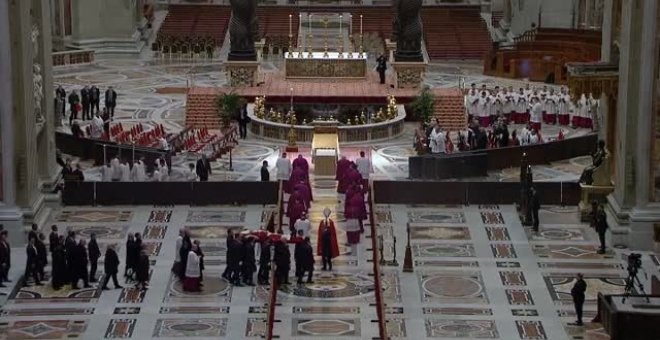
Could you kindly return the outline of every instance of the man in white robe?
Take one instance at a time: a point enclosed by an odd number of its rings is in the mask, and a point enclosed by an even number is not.
[[[195,170],[195,164],[191,163],[189,165],[189,169],[186,173],[186,180],[192,182],[198,181],[197,180],[197,174]]]
[[[119,158],[115,156],[110,162],[110,164],[112,168],[112,181],[120,181],[121,179],[121,171]]]
[[[136,162],[131,170],[131,177],[133,181],[138,182],[142,182],[146,180],[146,173],[145,166],[143,158],[142,158]]]
[[[530,111],[530,121],[532,129],[533,130],[540,131],[541,129],[542,115],[542,105],[539,99],[532,99],[532,107]]]
[[[301,230],[303,234],[303,237],[309,237],[310,235],[311,223],[307,218],[307,214],[306,212],[302,212],[301,216],[294,224],[294,228],[298,234]]]
[[[292,170],[292,165],[291,161],[287,158],[287,154],[286,153],[282,153],[282,155],[276,162],[277,175],[277,179],[280,180],[286,181],[290,178]]]
[[[435,154],[441,154],[445,153],[445,135],[439,126],[436,126],[432,131],[430,135],[430,142],[431,152]]]
[[[126,160],[122,160],[122,161],[119,166],[121,175],[120,176],[120,181],[125,182],[130,182],[131,180],[130,173],[131,171],[129,166]]]
[[[357,165],[357,169],[358,171],[361,175],[363,180],[367,180],[369,179],[369,175],[371,171],[371,164],[369,160],[365,157],[365,153],[364,151],[360,151],[360,157],[355,160],[355,164]]]
[[[99,113],[97,112],[94,117],[91,123],[91,132],[92,138],[100,139],[103,133],[103,125],[104,123],[102,118],[101,118]]]

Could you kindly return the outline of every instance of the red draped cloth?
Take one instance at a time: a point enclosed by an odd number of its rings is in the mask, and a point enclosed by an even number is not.
[[[325,220],[322,220],[319,225],[317,241],[317,255],[322,257],[323,251],[323,238],[322,240],[323,232],[323,228],[330,228],[331,245],[331,249],[330,250],[331,254],[331,258],[339,257],[339,248],[337,240],[336,231],[334,223],[332,219],[329,219],[326,226]]]

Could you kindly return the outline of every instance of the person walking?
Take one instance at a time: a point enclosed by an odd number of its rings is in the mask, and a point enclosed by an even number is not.
[[[120,262],[117,254],[115,250],[115,246],[112,244],[107,247],[105,254],[104,263],[104,269],[105,275],[102,286],[103,291],[108,289],[107,285],[111,277],[112,278],[115,289],[119,288],[119,289],[123,288],[119,283],[117,277],[119,264]]]
[[[583,314],[583,307],[585,300],[585,294],[587,286],[582,273],[577,273],[576,278],[574,285],[571,290],[571,295],[573,299],[574,306],[577,318],[575,325],[579,326],[583,326],[582,316]]]
[[[97,282],[96,276],[98,261],[99,257],[100,259],[101,253],[99,247],[96,240],[96,233],[91,233],[90,237],[90,241],[88,245],[88,256],[90,263],[89,282]]]

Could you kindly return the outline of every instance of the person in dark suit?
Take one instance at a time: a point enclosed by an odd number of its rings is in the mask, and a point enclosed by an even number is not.
[[[100,107],[99,109],[100,101],[100,92],[99,88],[95,85],[93,85],[90,90],[90,105],[91,115],[90,117],[94,115],[95,112],[100,112]]]
[[[247,124],[251,122],[251,119],[248,115],[246,106],[244,106],[240,109],[237,120],[239,124],[239,136],[241,139],[245,139],[247,135]]]
[[[387,58],[384,56],[386,55],[382,55],[377,58],[377,65],[376,69],[379,75],[380,79],[380,84],[385,84],[385,76],[387,68]]]
[[[259,285],[269,285],[269,280],[271,264],[271,260],[270,255],[271,253],[270,248],[271,244],[269,240],[266,240],[261,243],[261,248],[258,273],[257,277]]]
[[[87,248],[88,252],[88,256],[90,263],[89,282],[97,282],[96,275],[98,260],[100,258],[101,254],[99,247],[96,240],[96,234],[92,233],[90,236],[90,241]]]
[[[254,250],[254,237],[246,237],[244,241],[242,246],[243,260],[241,265],[243,281],[245,285],[250,286],[254,286],[253,279],[254,274],[257,269],[256,264],[256,260]]]
[[[56,225],[52,225],[51,228],[51,232],[49,235],[49,249],[51,253],[52,253],[55,248],[59,243],[59,238],[58,229]]]
[[[71,125],[74,120],[78,119],[78,105],[80,102],[80,98],[76,92],[76,90],[72,91],[68,98],[71,113],[69,119],[69,124]]]
[[[55,100],[60,102],[61,104],[60,108],[60,112],[56,112],[62,115],[58,117],[63,118],[65,114],[66,92],[62,87],[63,86],[59,85],[55,92]]]
[[[192,248],[192,242],[188,231],[184,229],[182,240],[181,247],[179,250],[180,258],[183,260],[181,261],[180,276],[178,277],[184,278],[186,270],[188,254]]]
[[[276,271],[275,276],[279,285],[289,285],[289,274],[291,262],[290,257],[290,253],[289,246],[282,241],[275,243],[275,250],[274,261],[276,264]]]
[[[539,229],[539,223],[540,225],[539,217],[540,203],[537,190],[533,187],[530,190],[530,206],[532,213],[533,228],[534,232],[538,233]]]
[[[600,248],[598,252],[600,254],[604,254],[606,251],[606,234],[608,227],[606,213],[605,213],[603,205],[596,202],[592,203],[592,208],[594,211],[592,214],[592,225],[598,234],[600,243]]]
[[[73,246],[72,262],[69,265],[69,269],[73,275],[73,279],[71,283],[72,289],[79,289],[77,285],[78,281],[82,279],[84,284],[83,288],[90,288],[88,279],[89,275],[88,270],[88,259],[85,240],[81,239],[77,245]]]
[[[119,289],[123,288],[119,283],[117,277],[119,264],[120,262],[117,254],[114,248],[114,245],[109,245],[105,252],[104,265],[104,269],[105,275],[102,286],[102,289],[106,290],[108,289],[107,285],[111,277],[112,278],[114,287]]]
[[[88,86],[86,86],[80,91],[83,112],[82,110],[82,120],[91,120],[92,116],[90,115],[91,99],[91,92]]]
[[[571,295],[573,299],[577,320],[575,324],[579,326],[583,325],[582,317],[583,311],[583,307],[585,300],[585,293],[587,288],[587,284],[584,280],[582,272],[576,275],[576,280],[571,290]]]
[[[136,277],[137,282],[136,287],[142,290],[146,290],[148,288],[149,274],[149,268],[150,264],[149,262],[149,258],[145,250],[141,249],[138,256],[137,266]]]
[[[268,182],[270,177],[270,175],[268,167],[268,162],[264,160],[260,171],[261,177],[261,181]]]
[[[203,272],[205,268],[204,263],[204,254],[202,248],[201,250],[201,245],[199,240],[194,240],[193,243],[194,245],[192,249],[199,259],[200,277],[200,285],[202,285],[201,281],[203,281]]]
[[[7,240],[7,236],[8,234],[6,230],[2,230],[0,233],[0,288],[6,287],[3,282],[12,282],[8,278],[8,274],[11,264],[11,249],[9,244]]]
[[[38,273],[38,257],[37,250],[35,244],[36,238],[30,238],[26,247],[27,259],[25,273],[24,277],[25,283],[24,281],[25,286],[29,286],[27,282],[30,275],[33,279],[35,285],[41,286],[42,284],[40,281]]]
[[[201,158],[196,162],[196,169],[197,177],[198,175],[200,181],[208,181],[208,176],[212,173],[211,166],[211,165],[205,154],[202,154]]]
[[[77,278],[74,272],[74,255],[76,246],[75,233],[74,231],[69,231],[67,236],[64,242],[64,248],[66,259],[67,267],[66,276],[66,282],[71,282]]]
[[[28,233],[28,241],[29,239],[33,239],[37,240],[38,238],[38,226],[35,222],[31,225],[31,229]]]
[[[108,110],[110,117],[114,117],[114,111],[116,106],[117,94],[115,90],[114,90],[112,86],[109,86],[105,93],[105,105]]]
[[[51,274],[52,278],[51,282],[54,290],[58,290],[67,283],[67,269],[66,256],[64,248],[64,236],[60,236],[58,240],[53,248],[51,248],[52,265]]]
[[[48,263],[47,256],[47,250],[46,246],[44,242],[45,240],[45,235],[39,232],[38,237],[35,241],[35,245],[37,253],[37,273],[38,271],[40,281],[43,281],[45,278],[45,268]]]
[[[297,258],[295,259],[297,267],[299,265],[297,276],[298,280],[297,281],[298,285],[303,283],[303,277],[306,271],[307,273],[307,283],[313,283],[312,279],[313,275],[314,265],[314,257],[312,245],[309,237],[305,237],[303,242],[300,244],[296,254]]]

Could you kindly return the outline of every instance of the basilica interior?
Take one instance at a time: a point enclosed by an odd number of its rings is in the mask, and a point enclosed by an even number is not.
[[[197,339],[532,339],[651,340],[660,334],[660,169],[660,4],[649,0],[0,0],[0,305],[0,339],[150,339],[191,337]],[[315,269],[308,282],[297,282],[301,237],[296,237],[299,203],[309,220],[310,253]],[[251,261],[256,265],[242,284],[226,273]],[[338,245],[329,270],[322,270],[330,242]],[[120,287],[107,283],[117,258]],[[252,247],[236,261],[236,239]],[[85,270],[73,253],[80,244]],[[192,242],[190,253],[180,251],[186,238]],[[579,299],[575,293],[579,284],[587,284]],[[69,282],[82,274],[84,286]],[[290,256],[282,261],[280,244]],[[201,261],[199,273],[189,269]]]

